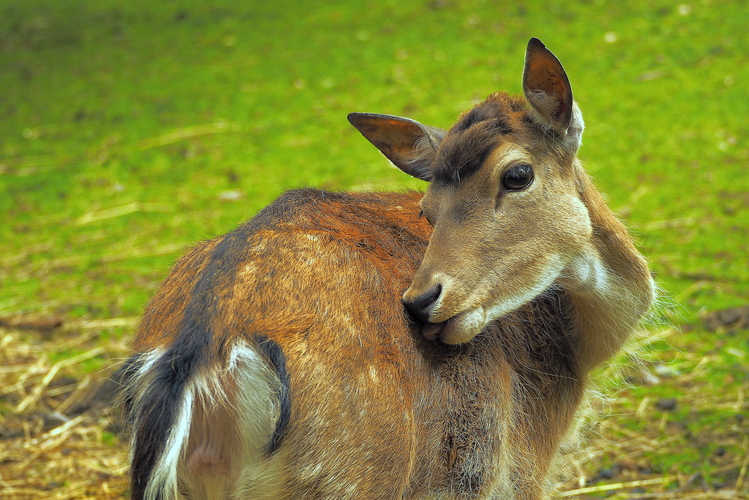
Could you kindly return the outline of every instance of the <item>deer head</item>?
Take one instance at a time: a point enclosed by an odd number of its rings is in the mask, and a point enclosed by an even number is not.
[[[423,261],[403,297],[404,306],[423,324],[422,335],[429,340],[437,338],[450,345],[469,342],[491,321],[525,304],[564,279],[578,257],[591,251],[592,228],[588,211],[578,194],[576,170],[581,168],[576,158],[584,126],[581,114],[573,100],[568,78],[558,59],[536,38],[528,42],[523,77],[524,97],[495,93],[463,115],[449,131],[423,125],[413,120],[393,116],[359,113],[349,114],[349,121],[393,163],[404,172],[431,183],[421,202],[422,212],[434,229]]]

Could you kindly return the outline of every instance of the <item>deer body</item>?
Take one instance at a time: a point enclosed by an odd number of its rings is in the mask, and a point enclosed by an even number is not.
[[[134,342],[134,354],[123,368],[123,398],[132,429],[132,498],[149,499],[544,499],[550,465],[582,397],[587,373],[620,348],[652,300],[652,283],[645,263],[619,221],[611,214],[575,157],[583,126],[560,64],[535,38],[529,45],[524,79],[525,99],[495,93],[463,117],[449,132],[386,115],[353,114],[350,121],[400,169],[431,182],[427,195],[332,193],[311,189],[288,192],[234,232],[196,246],[178,262],[148,307]]]

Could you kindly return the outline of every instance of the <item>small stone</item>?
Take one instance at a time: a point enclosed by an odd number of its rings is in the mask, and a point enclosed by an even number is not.
[[[219,194],[219,199],[225,201],[235,201],[239,200],[242,196],[241,192],[237,190],[232,190],[228,191],[224,191]]]
[[[667,364],[661,363],[656,363],[654,366],[654,370],[656,375],[662,377],[671,378],[680,375],[680,371],[677,369]]]
[[[598,477],[601,479],[613,479],[615,475],[615,471],[610,468],[606,468],[608,469],[601,469],[598,473]]]
[[[677,406],[677,402],[676,398],[661,398],[656,402],[655,406],[659,409],[665,411],[674,411]]]

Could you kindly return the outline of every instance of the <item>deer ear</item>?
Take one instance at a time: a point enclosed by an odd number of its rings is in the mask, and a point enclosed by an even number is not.
[[[536,113],[536,118],[544,125],[562,134],[566,133],[573,119],[573,100],[571,88],[567,75],[558,59],[551,53],[539,39],[533,37],[529,42],[527,47],[523,77],[523,88],[526,99]]]
[[[447,132],[438,128],[423,125],[410,119],[387,115],[364,113],[350,113],[348,117],[349,122],[384,155],[396,166],[407,174],[425,181],[431,181],[431,175],[430,168],[436,155],[437,148],[444,138]]]

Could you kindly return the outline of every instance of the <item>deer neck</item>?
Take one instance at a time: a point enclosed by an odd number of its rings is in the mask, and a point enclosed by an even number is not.
[[[618,351],[638,324],[652,303],[654,296],[654,283],[649,273],[645,259],[636,249],[624,226],[609,209],[580,164],[576,161],[574,168],[579,196],[588,210],[593,231],[589,245],[566,269],[560,283],[568,294],[573,307],[573,316],[581,347],[580,356],[581,369],[586,373]]]

